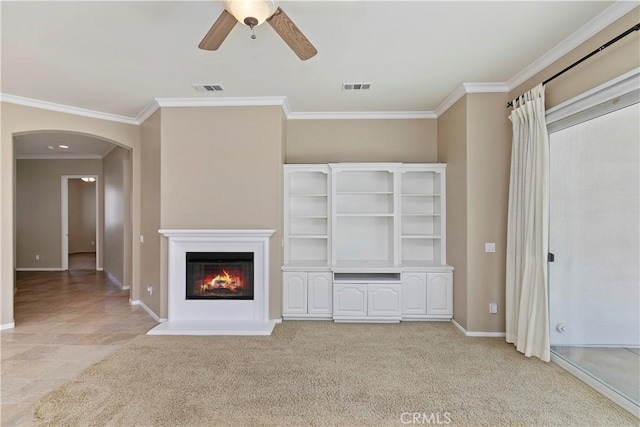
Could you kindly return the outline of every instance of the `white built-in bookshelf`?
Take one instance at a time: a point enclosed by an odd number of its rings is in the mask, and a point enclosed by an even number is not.
[[[362,163],[335,163],[312,165],[284,165],[284,252],[283,279],[283,318],[332,318],[337,321],[449,320],[452,314],[452,268],[446,264],[445,164]]]

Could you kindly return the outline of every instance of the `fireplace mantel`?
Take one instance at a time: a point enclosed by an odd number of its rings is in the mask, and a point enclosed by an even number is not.
[[[168,284],[167,288],[168,310],[168,319],[148,332],[149,335],[270,335],[276,322],[269,319],[269,239],[276,231],[269,229],[163,229],[158,232],[168,238]],[[252,252],[254,261],[254,299],[246,301],[240,300],[191,300],[186,298],[186,256],[187,252]]]

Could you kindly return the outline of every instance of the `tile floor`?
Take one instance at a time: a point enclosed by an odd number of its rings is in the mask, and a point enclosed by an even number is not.
[[[552,346],[552,351],[573,365],[597,379],[636,404],[640,406],[640,351],[636,348],[614,347],[582,347]]]
[[[17,272],[17,292],[15,298],[15,312],[16,328],[0,332],[1,383],[0,400],[0,423],[3,427],[30,425],[33,405],[38,399],[100,360],[136,336],[145,333],[157,324],[145,311],[138,307],[129,305],[129,291],[124,291],[110,281],[105,273],[95,271],[95,255],[80,254],[70,257],[69,272]]]

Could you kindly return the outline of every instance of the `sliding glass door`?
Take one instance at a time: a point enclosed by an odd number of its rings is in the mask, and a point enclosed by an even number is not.
[[[562,126],[550,130],[550,251],[555,257],[549,264],[549,291],[550,337],[553,352],[584,372],[613,389],[637,405],[640,399],[640,114],[639,103],[621,108],[613,102]]]

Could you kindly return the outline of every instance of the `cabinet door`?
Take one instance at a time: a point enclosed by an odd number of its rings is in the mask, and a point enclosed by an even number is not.
[[[333,301],[334,316],[344,316],[365,317],[367,314],[367,284],[334,284]]]
[[[427,315],[447,315],[451,316],[453,313],[453,300],[452,277],[452,273],[449,272],[445,273],[427,273]]]
[[[308,273],[308,314],[332,314],[332,274],[328,272],[324,272],[322,273]]]
[[[402,314],[409,314],[422,315],[426,314],[427,310],[426,306],[427,302],[427,274],[423,272],[421,273],[402,273]]]
[[[307,314],[307,273],[303,272],[283,272],[283,315],[292,314]]]
[[[383,284],[368,284],[368,315],[373,316],[392,316],[396,317],[401,315],[401,291],[402,285],[399,283],[387,283]]]

